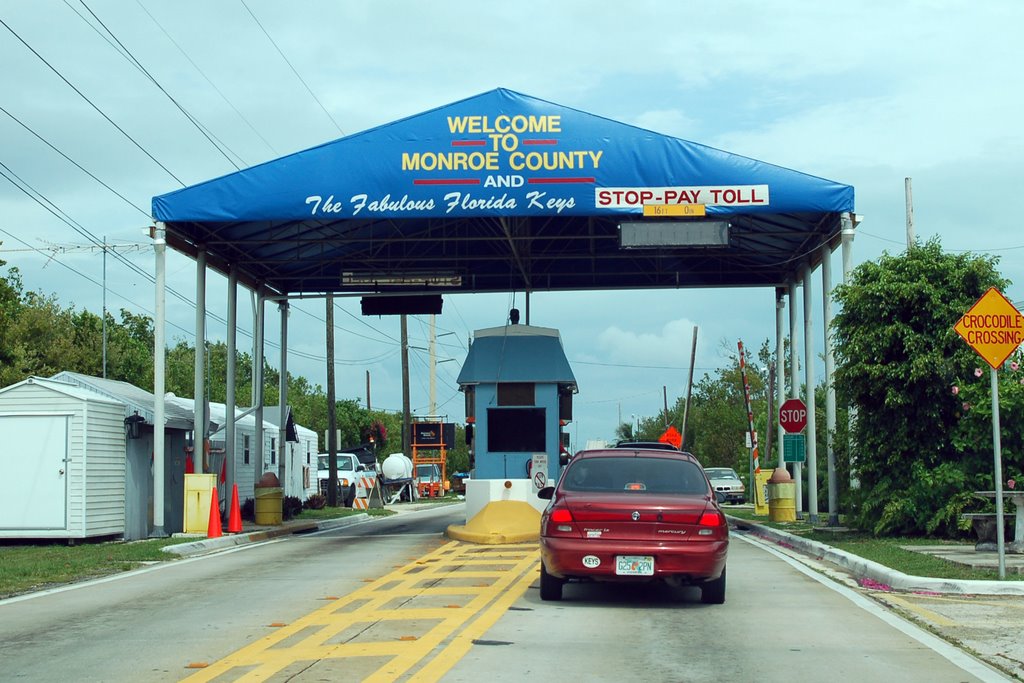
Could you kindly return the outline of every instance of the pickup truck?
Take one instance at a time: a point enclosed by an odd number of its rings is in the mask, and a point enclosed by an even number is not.
[[[365,466],[361,464],[355,454],[347,453],[336,453],[339,498],[345,507],[352,507],[356,492],[355,478],[358,472],[365,471]],[[328,492],[330,469],[329,454],[324,453],[317,456],[318,467],[317,471],[318,485],[320,493],[326,496]]]

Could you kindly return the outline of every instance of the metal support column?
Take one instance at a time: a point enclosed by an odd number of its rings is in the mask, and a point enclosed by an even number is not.
[[[818,492],[816,450],[816,415],[813,332],[811,268],[809,262],[803,265],[804,325],[804,350],[807,417],[806,454],[808,469],[808,506],[809,520],[811,524],[818,524]]]
[[[237,266],[233,265],[229,269],[227,296],[227,341],[225,415],[225,443],[226,475],[225,490],[229,497],[237,481],[236,464],[236,389],[237,323]],[[230,513],[230,497],[227,504]]]
[[[789,283],[789,313],[790,365],[790,398],[800,398],[800,390],[798,354],[797,315],[797,282],[794,280]],[[803,508],[802,479],[802,463],[798,462],[794,464],[794,472],[796,503],[796,516],[801,519]]]
[[[153,490],[153,527],[149,536],[156,537],[166,537],[165,524],[165,411],[166,377],[165,365],[166,359],[165,336],[166,314],[165,306],[166,296],[166,234],[164,222],[157,222],[153,231],[155,258],[155,308],[154,331],[154,397]]]
[[[785,290],[781,288],[776,288],[776,362],[775,373],[776,383],[776,405],[781,407],[786,398],[785,383],[785,361],[784,357],[785,349],[784,339],[785,319]],[[777,424],[778,468],[785,468],[784,453],[784,431],[781,424]]]
[[[262,285],[254,292],[255,314],[255,321],[252,377],[253,377],[254,436],[253,452],[255,483],[259,483],[264,471],[264,451],[263,410],[264,394],[263,390],[264,376],[263,372],[264,358],[265,308]]]
[[[205,389],[205,338],[206,298],[206,271],[207,257],[205,249],[199,248],[196,257],[196,304],[194,370],[194,394],[193,451],[192,457],[195,474],[206,472],[205,449],[208,421],[206,414]]]
[[[280,318],[280,341],[279,410],[278,451],[278,476],[285,495],[296,495],[295,491],[289,490],[288,478],[291,474],[290,464],[286,462],[289,456],[287,445],[287,419],[288,415],[287,376],[287,349],[289,305],[288,301],[280,301],[279,306]]]
[[[830,338],[833,319],[831,295],[832,286],[831,279],[831,249],[827,244],[821,247],[822,290],[824,345],[826,418],[826,440],[829,526],[839,526],[838,505],[838,497],[834,441],[836,426],[836,395],[833,381],[834,371],[834,357],[833,346]]]
[[[842,224],[841,236],[842,250],[843,284],[850,285],[850,274],[852,270],[852,247],[856,225],[859,221],[859,217],[849,213],[844,213],[841,218]],[[848,414],[848,423],[847,427],[848,437],[847,449],[849,461],[850,483],[851,489],[859,489],[860,484],[856,474],[856,453],[853,435],[856,418],[856,406],[847,406]]]

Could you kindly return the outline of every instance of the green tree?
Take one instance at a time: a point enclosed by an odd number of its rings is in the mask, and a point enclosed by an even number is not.
[[[21,379],[15,367],[14,340],[13,332],[15,324],[20,315],[22,304],[22,282],[18,268],[11,268],[5,276],[0,276],[0,386],[6,386]],[[6,266],[6,262],[0,260],[0,267]]]
[[[944,253],[936,239],[896,256],[885,254],[876,262],[863,263],[852,272],[849,284],[837,286],[834,294],[842,310],[835,316],[832,332],[837,364],[835,383],[840,402],[856,408],[857,416],[853,426],[857,476],[861,484],[853,511],[858,525],[879,534],[956,533],[958,514],[969,502],[982,468],[977,452],[956,443],[963,406],[950,389],[972,375],[980,360],[954,331],[954,324],[989,287],[1003,288],[1008,283],[997,274],[995,257]]]

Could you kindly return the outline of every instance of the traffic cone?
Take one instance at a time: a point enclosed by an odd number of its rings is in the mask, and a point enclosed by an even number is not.
[[[220,513],[217,489],[215,485],[212,490],[208,528],[208,538],[216,538],[222,536],[221,514]]]
[[[242,523],[239,504],[237,482],[233,486],[231,503],[227,530],[230,533],[238,533],[242,531]]]

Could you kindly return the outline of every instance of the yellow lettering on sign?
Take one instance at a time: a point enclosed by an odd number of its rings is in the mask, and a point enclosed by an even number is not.
[[[514,134],[531,133],[562,133],[560,115],[499,115],[492,120],[489,116],[474,115],[470,116],[447,116],[450,134],[487,134],[494,133],[503,134],[510,133]]]

